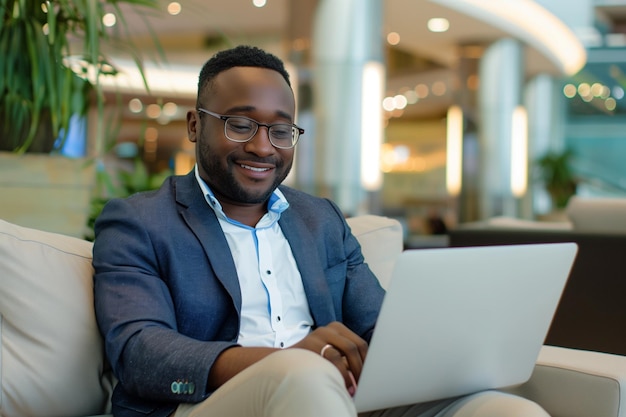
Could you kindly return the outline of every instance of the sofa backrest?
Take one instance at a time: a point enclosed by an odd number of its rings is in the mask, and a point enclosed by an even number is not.
[[[0,417],[42,417],[61,416],[65,417],[95,415],[110,412],[110,401],[113,379],[105,364],[102,340],[98,331],[93,308],[92,257],[92,243],[71,237],[22,227],[0,220]],[[389,280],[396,256],[402,249],[402,230],[398,221],[378,216],[358,216],[348,220],[355,235],[361,244],[364,255],[370,267],[384,284]]]
[[[346,219],[351,229],[353,234],[359,241],[366,262],[370,268],[378,278],[383,288],[387,288],[390,280],[394,264],[397,257],[403,249],[403,228],[398,220],[382,216],[372,215],[362,215]]]
[[[601,233],[622,234],[626,233],[626,198],[589,198],[574,196],[569,200],[566,210],[567,217],[572,224],[574,230],[581,232],[590,232]]]
[[[103,348],[94,315],[91,256],[91,243],[75,238],[22,227],[0,220],[0,413],[3,417],[26,416],[38,417],[63,416],[67,417],[99,414],[106,409],[109,399],[110,380],[106,376],[103,358]]]

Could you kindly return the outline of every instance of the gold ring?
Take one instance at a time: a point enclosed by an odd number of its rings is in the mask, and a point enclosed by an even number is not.
[[[320,356],[324,357],[325,352],[330,348],[334,348],[334,346],[330,344],[326,344],[321,350],[320,352]]]

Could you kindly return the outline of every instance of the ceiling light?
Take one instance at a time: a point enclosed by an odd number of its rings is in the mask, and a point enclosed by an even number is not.
[[[167,9],[168,13],[171,15],[177,15],[181,13],[182,9],[182,5],[178,2],[172,2],[168,4]]]
[[[422,99],[426,98],[429,94],[429,89],[427,85],[423,84],[418,84],[415,88],[415,90],[418,96],[418,98]]]
[[[581,97],[590,96],[591,96],[591,88],[589,84],[587,83],[580,83],[577,89],[578,93]]]
[[[403,93],[406,99],[408,104],[414,104],[418,102],[419,98],[417,94],[414,90],[410,89],[412,90],[407,90]]]
[[[564,86],[563,91],[564,95],[568,98],[573,98],[575,95],[577,91],[576,86],[575,86],[571,83]]]
[[[154,119],[158,118],[161,114],[161,107],[157,104],[149,104],[146,109],[146,113],[148,117]]]
[[[430,18],[427,24],[428,29],[432,32],[445,32],[449,29],[450,25],[448,20],[444,18]]]
[[[605,87],[601,84],[596,82],[591,87],[591,92],[594,96],[599,97],[603,94],[603,87]]]
[[[155,94],[164,94],[171,96],[193,98],[197,95],[197,85],[198,77],[196,68],[192,66],[168,64],[167,66],[147,61],[144,66],[143,76],[130,59],[115,58],[112,62],[119,72],[117,77],[101,77],[100,82],[105,91],[115,91],[122,89],[129,93],[145,94],[146,90],[144,79],[150,87],[150,93]],[[86,65],[82,61],[74,60],[73,65],[77,67],[76,71],[80,74],[86,73],[95,80],[95,70],[82,68]]]
[[[176,103],[172,102],[169,102],[164,105],[162,110],[165,115],[169,117],[171,117],[175,116],[178,110],[178,107]]]
[[[605,102],[605,107],[610,111],[614,111],[616,108],[616,100],[613,98],[607,98]]]
[[[129,101],[129,102],[128,106],[130,111],[134,113],[140,113],[143,109],[143,104],[139,98],[134,98]]]
[[[144,138],[146,142],[156,142],[159,134],[158,129],[154,127],[147,127],[145,131],[145,136]]]
[[[395,45],[399,44],[400,40],[400,35],[396,32],[390,32],[387,36],[387,42],[391,45]]]
[[[116,23],[116,16],[112,13],[107,13],[102,17],[102,21],[105,27],[113,27]]]
[[[467,77],[466,84],[467,88],[474,91],[478,90],[479,85],[480,81],[479,76],[476,74],[472,74]]]
[[[442,81],[437,81],[432,85],[431,89],[432,93],[437,96],[441,96],[445,95],[447,89],[446,84]]]
[[[611,95],[611,91],[609,87],[604,85],[603,84],[601,93],[599,98],[606,99]]]
[[[394,107],[397,109],[402,109],[406,108],[407,104],[407,99],[404,95],[400,94],[393,96]]]
[[[252,2],[254,6],[260,8],[264,7],[267,3],[267,1],[265,0],[253,0]]]
[[[393,97],[385,97],[382,102],[382,106],[385,111],[389,111],[390,112],[394,110],[395,108],[394,100]]]

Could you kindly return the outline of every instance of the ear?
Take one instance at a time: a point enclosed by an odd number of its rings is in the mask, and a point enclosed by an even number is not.
[[[199,123],[199,115],[196,109],[192,110],[189,110],[186,115],[187,125],[188,137],[189,141],[195,143],[197,140],[197,136],[198,132],[197,131]]]

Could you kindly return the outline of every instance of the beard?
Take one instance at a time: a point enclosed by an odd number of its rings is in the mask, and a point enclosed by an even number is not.
[[[201,163],[207,175],[206,181],[217,196],[222,196],[233,202],[245,204],[258,204],[265,203],[274,191],[283,181],[289,173],[292,166],[292,161],[287,166],[283,160],[272,161],[276,175],[273,181],[270,185],[263,189],[254,188],[245,186],[235,178],[234,171],[234,167],[238,166],[230,156],[226,161],[226,167],[224,167],[222,158],[210,152],[207,152],[202,154]],[[251,161],[251,157],[247,156],[246,159]]]

